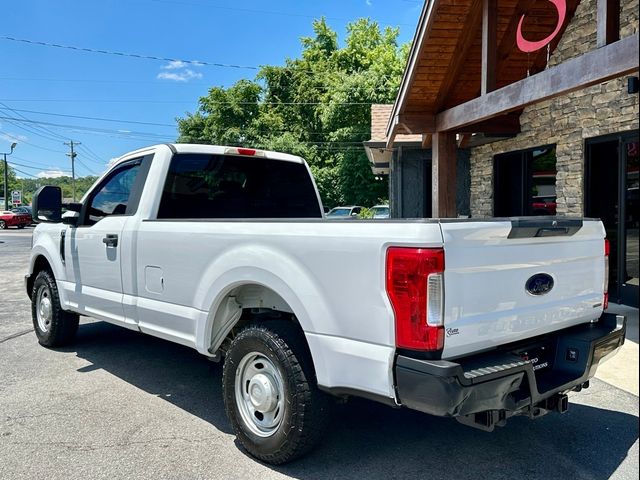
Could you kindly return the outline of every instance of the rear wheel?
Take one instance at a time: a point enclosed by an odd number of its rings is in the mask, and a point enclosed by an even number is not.
[[[252,455],[260,460],[273,464],[280,464],[291,461],[305,454],[315,446],[323,433],[331,401],[317,389],[310,357],[299,333],[287,322],[274,321],[247,327],[238,334],[229,347],[223,368],[223,390],[226,411],[240,444]]]
[[[25,226],[24,224],[19,224],[18,227],[19,229],[23,229]]]
[[[76,314],[62,310],[60,303],[58,291],[55,279],[50,271],[42,270],[37,275],[32,288],[32,318],[35,332],[40,344],[49,347],[61,346],[70,343],[73,339],[78,328],[79,318]]]

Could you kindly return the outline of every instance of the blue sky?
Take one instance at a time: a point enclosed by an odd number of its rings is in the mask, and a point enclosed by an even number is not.
[[[111,158],[150,144],[176,140],[175,118],[197,109],[197,101],[212,86],[229,86],[241,78],[254,78],[256,69],[186,64],[179,62],[105,54],[34,44],[29,41],[163,58],[252,67],[268,64],[281,65],[286,57],[297,57],[300,52],[300,37],[312,35],[311,21],[323,15],[343,41],[347,22],[366,16],[382,24],[400,27],[400,41],[412,40],[422,3],[418,0],[235,0],[22,0],[7,2],[3,9],[0,37],[11,37],[17,40],[0,38],[0,152],[7,152],[12,142],[18,142],[17,148],[8,159],[21,177],[70,173],[69,149],[62,143],[71,139],[80,143],[75,171],[78,176],[101,173]]]

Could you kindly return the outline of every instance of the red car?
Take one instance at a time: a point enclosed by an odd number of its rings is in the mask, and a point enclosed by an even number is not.
[[[31,223],[31,219],[29,215],[25,214],[17,214],[13,212],[9,211],[0,211],[0,229],[5,229],[11,226],[15,226],[19,228],[23,228]]]

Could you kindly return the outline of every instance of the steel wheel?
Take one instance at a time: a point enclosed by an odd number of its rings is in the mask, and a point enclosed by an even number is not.
[[[77,314],[63,310],[61,306],[56,282],[52,273],[48,270],[42,270],[37,273],[31,292],[31,306],[32,320],[39,343],[47,347],[55,347],[69,343],[74,337],[78,327],[79,318]]]
[[[52,317],[52,306],[51,293],[49,287],[45,285],[41,285],[37,292],[36,301],[36,315],[39,328],[44,332],[48,332],[51,325]]]
[[[245,425],[254,434],[261,437],[270,437],[277,431],[282,422],[284,415],[284,384],[282,376],[276,366],[265,356],[257,352],[252,352],[245,355],[240,362],[236,371],[235,380],[235,398],[238,410]]]

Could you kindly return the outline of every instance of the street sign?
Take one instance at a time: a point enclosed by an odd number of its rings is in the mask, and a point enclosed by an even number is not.
[[[13,205],[19,205],[23,202],[21,202],[22,198],[22,192],[20,191],[12,191],[11,196]]]

